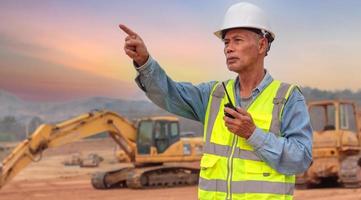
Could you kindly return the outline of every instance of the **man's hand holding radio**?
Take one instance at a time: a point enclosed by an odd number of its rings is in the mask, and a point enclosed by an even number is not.
[[[248,139],[253,133],[256,128],[251,115],[244,109],[240,107],[236,107],[236,111],[231,108],[225,107],[224,111],[230,115],[231,115],[235,118],[233,120],[232,118],[225,116],[223,117],[225,124],[229,131],[237,135],[246,139]]]

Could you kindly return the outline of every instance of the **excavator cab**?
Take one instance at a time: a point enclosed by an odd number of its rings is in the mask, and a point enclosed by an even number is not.
[[[311,118],[312,128],[313,126],[314,131],[320,132],[341,130],[353,132],[356,136],[357,134],[356,108],[353,103],[345,101],[324,101],[320,102],[314,102],[309,105],[309,110]],[[334,133],[333,131],[328,133]]]
[[[138,154],[142,155],[147,154],[151,154],[151,149],[153,146],[156,150],[156,153],[159,154],[163,153],[163,152],[180,139],[179,128],[179,123],[177,119],[173,119],[173,117],[159,117],[155,118],[144,119],[139,122],[137,144],[137,148]]]

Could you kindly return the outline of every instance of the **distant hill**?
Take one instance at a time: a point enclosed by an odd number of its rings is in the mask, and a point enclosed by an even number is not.
[[[322,90],[315,88],[305,87],[301,89],[304,96],[305,96],[307,101],[322,100],[327,100],[342,99],[346,99],[355,101],[360,107],[361,104],[361,89],[355,92],[352,91],[347,89],[343,90],[332,91],[326,90]]]
[[[96,97],[65,102],[60,102],[50,103],[25,101],[8,92],[0,90],[0,140],[14,140],[26,138],[26,130],[31,132],[38,124],[43,122],[48,123],[56,123],[87,112],[97,109],[113,111],[131,120],[139,117],[163,115],[173,115],[156,106],[152,103],[148,101],[133,101],[101,97]],[[349,90],[333,91],[327,91],[306,87],[301,90],[308,101],[327,99],[350,99],[355,101],[361,106],[361,90],[354,92]],[[194,132],[198,135],[202,135],[203,127],[200,123],[190,120],[184,118],[180,118],[181,128],[181,132]]]
[[[24,101],[9,93],[4,91],[0,91],[0,119],[11,121],[13,127],[4,128],[4,123],[0,123],[0,141],[4,138],[10,138],[3,135],[6,134],[13,134],[17,135],[15,138],[24,139],[27,126],[35,119],[42,122],[49,123],[56,123],[87,112],[98,109],[99,110],[109,110],[118,113],[118,114],[131,120],[136,118],[148,116],[168,115],[172,115],[172,114],[160,108],[148,101],[132,101],[119,99],[115,99],[103,97],[96,97],[85,99],[63,102],[48,103]],[[198,135],[202,135],[203,127],[200,123],[180,117],[181,132],[194,132]],[[16,121],[16,123],[12,121],[12,116]],[[11,128],[11,131],[3,131],[8,129]],[[13,141],[15,137],[10,137]],[[35,130],[35,127],[30,128]]]

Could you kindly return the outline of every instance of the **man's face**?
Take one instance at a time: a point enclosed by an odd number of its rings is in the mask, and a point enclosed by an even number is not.
[[[236,28],[238,29],[232,29],[227,31],[223,40],[225,45],[224,51],[226,58],[226,62],[229,70],[234,72],[239,73],[252,67],[255,62],[259,59],[260,54],[259,41],[259,36],[255,33],[248,30],[242,29]]]

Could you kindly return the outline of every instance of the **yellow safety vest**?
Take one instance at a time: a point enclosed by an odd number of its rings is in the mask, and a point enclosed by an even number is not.
[[[207,107],[204,129],[204,154],[201,160],[201,168],[199,180],[198,194],[198,198],[204,200],[216,199],[249,200],[292,200],[295,180],[295,175],[289,176],[279,173],[256,155],[253,148],[247,142],[244,138],[237,136],[229,131],[225,125],[223,118],[224,114],[224,106],[228,101],[221,83],[217,83],[213,88]],[[281,138],[280,127],[280,123],[284,104],[288,98],[294,86],[275,80],[270,83],[248,107],[247,110],[251,115],[257,127],[263,129],[265,133],[272,132]],[[226,86],[228,92],[233,102],[235,102],[234,87],[234,80],[229,80]]]

